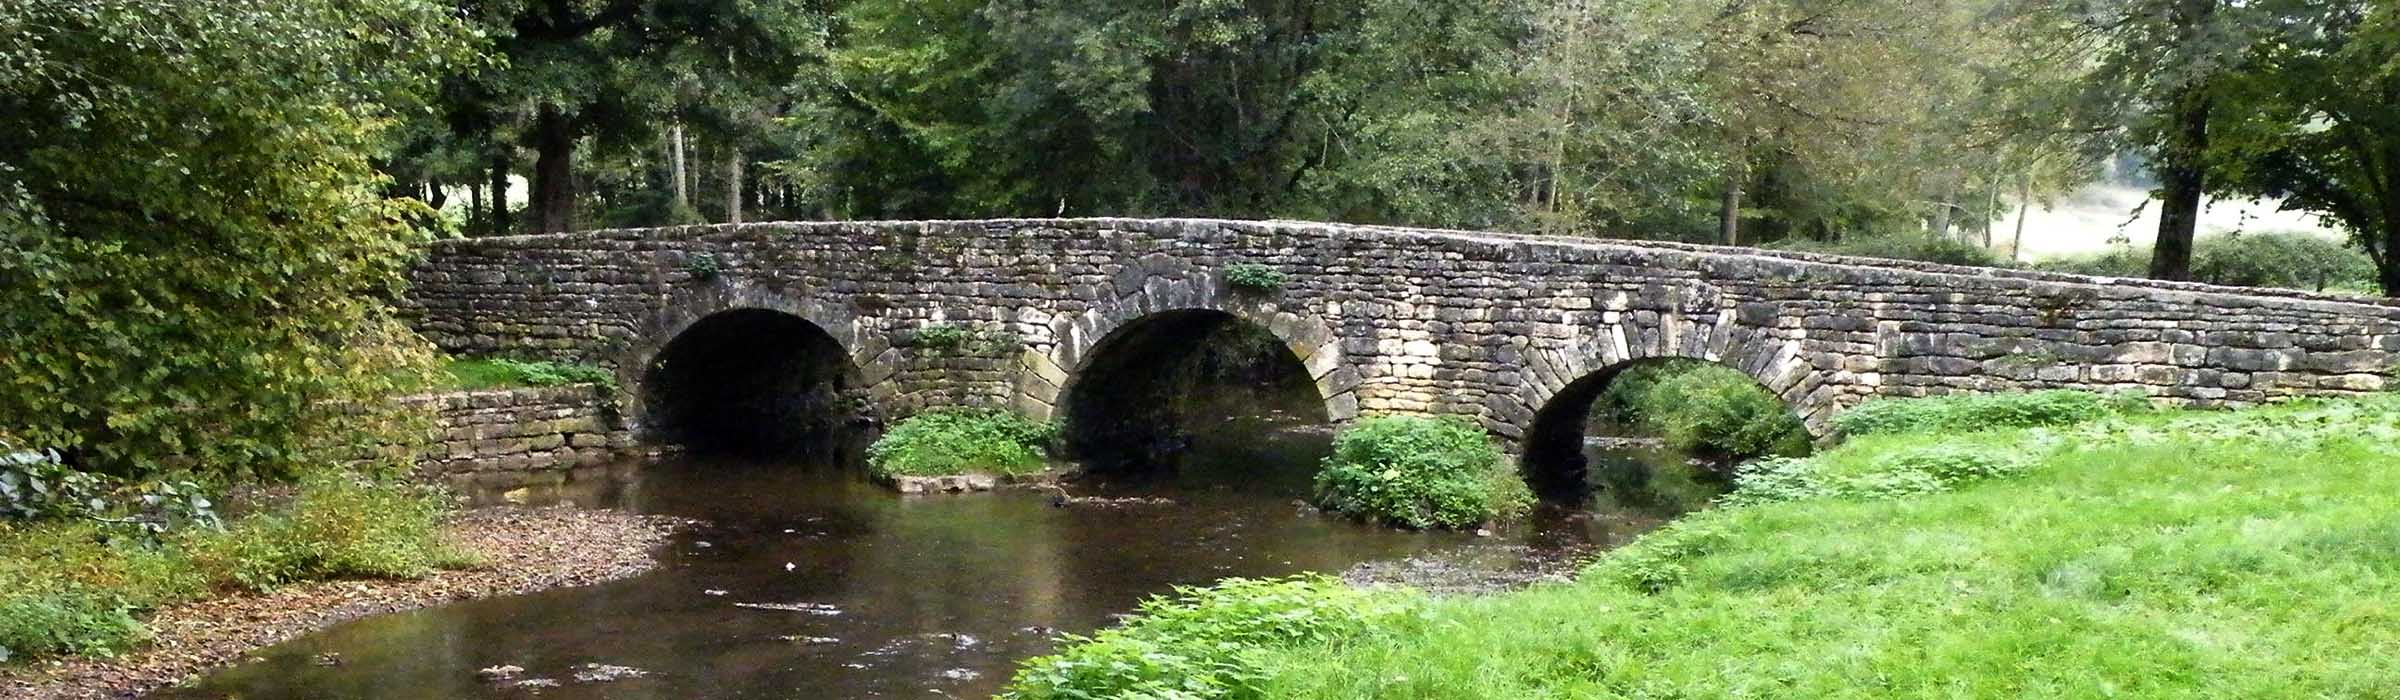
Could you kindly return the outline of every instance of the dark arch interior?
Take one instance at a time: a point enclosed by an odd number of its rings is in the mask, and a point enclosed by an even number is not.
[[[1322,426],[1329,420],[1306,369],[1282,342],[1262,327],[1222,311],[1184,310],[1157,313],[1127,324],[1096,343],[1069,388],[1064,403],[1068,450],[1094,472],[1172,472],[1197,434],[1234,416],[1257,417]]]
[[[697,322],[670,341],[645,370],[642,387],[651,437],[697,452],[762,457],[804,454],[821,447],[860,415],[852,395],[853,371],[841,346],[819,326],[796,316],[772,310],[740,309],[713,314]]]
[[[1525,440],[1522,473],[1535,493],[1546,501],[1564,504],[1584,504],[1599,490],[1609,491],[1619,505],[1635,505],[1658,494],[1648,493],[1655,485],[1647,483],[1654,475],[1637,462],[1613,463],[1596,471],[1586,437],[1627,435],[1626,431],[1639,431],[1633,426],[1615,424],[1610,417],[1597,415],[1595,409],[1617,380],[1636,367],[1700,366],[1712,363],[1686,358],[1652,358],[1621,363],[1586,374],[1563,388],[1538,411]],[[1713,465],[1711,470],[1728,481],[1719,486],[1728,488],[1732,462],[1747,455],[1704,453],[1676,457]]]

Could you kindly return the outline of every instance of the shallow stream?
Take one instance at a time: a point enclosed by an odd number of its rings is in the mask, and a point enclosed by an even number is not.
[[[573,483],[549,493],[511,494],[514,500],[557,501],[689,517],[705,522],[672,541],[657,572],[609,584],[472,602],[354,621],[255,653],[252,661],[152,697],[165,699],[360,700],[447,698],[667,699],[740,698],[981,698],[1000,690],[1018,661],[1050,651],[1059,633],[1090,633],[1150,596],[1227,577],[1346,572],[1354,580],[1400,581],[1446,591],[1471,591],[1564,575],[1583,554],[1621,542],[1691,507],[1677,458],[1652,451],[1605,455],[1594,463],[1604,505],[1590,509],[1547,508],[1526,527],[1489,535],[1398,532],[1318,514],[1299,502],[1326,443],[1324,435],[1250,427],[1193,443],[1175,477],[1143,483],[1073,484],[1076,495],[1161,498],[1172,503],[1060,505],[1050,494],[1028,490],[922,497],[900,497],[859,477],[855,455],[771,463],[678,457],[619,469],[608,479]],[[478,668],[520,666],[523,674],[502,681],[481,677]]]

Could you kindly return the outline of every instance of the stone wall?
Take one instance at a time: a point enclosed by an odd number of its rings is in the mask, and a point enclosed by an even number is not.
[[[537,482],[546,477],[562,478],[567,470],[599,465],[635,451],[633,435],[623,426],[612,391],[596,384],[557,387],[482,390],[410,397],[402,400],[430,408],[436,425],[427,443],[419,446],[418,473],[422,478],[462,486],[511,488]]]
[[[2054,387],[2142,392],[2164,403],[2227,406],[2301,395],[2381,391],[2400,354],[2400,308],[2377,300],[1693,246],[1286,222],[1085,219],[847,223],[776,223],[489,238],[436,243],[416,271],[409,303],[420,331],[452,353],[515,353],[612,365],[630,388],[664,345],[697,320],[731,308],[775,309],[814,322],[845,349],[870,405],[889,416],[947,404],[1007,405],[1039,418],[1053,415],[1102,338],[1154,312],[1208,308],[1252,321],[1275,333],[1307,367],[1330,416],[1343,421],[1368,411],[1472,416],[1514,446],[1556,398],[1588,399],[1588,385],[1632,361],[1665,356],[1706,359],[1742,369],[1782,397],[1818,432],[1833,413],[1871,397]],[[1286,289],[1242,294],[1223,287],[1219,272],[1233,263],[1265,264],[1286,275]],[[911,341],[931,325],[968,328],[986,343],[934,350]],[[628,403],[629,424],[639,429],[643,412],[638,396]]]

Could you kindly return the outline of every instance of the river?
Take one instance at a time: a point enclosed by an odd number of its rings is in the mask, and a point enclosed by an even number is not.
[[[1165,499],[1166,503],[1066,504],[1033,490],[903,498],[862,479],[855,451],[814,459],[763,462],[675,456],[614,470],[609,478],[512,498],[622,508],[702,520],[667,546],[659,571],[609,584],[478,601],[358,620],[260,651],[248,662],[151,697],[164,699],[357,700],[448,698],[664,699],[743,698],[982,698],[1002,688],[1018,661],[1053,650],[1058,634],[1097,631],[1150,596],[1227,577],[1323,572],[1457,590],[1564,574],[1587,552],[1619,543],[1694,505],[1680,477],[1658,477],[1682,462],[1652,451],[1601,456],[1601,507],[1546,508],[1526,525],[1487,535],[1393,531],[1318,514],[1300,502],[1328,440],[1320,433],[1236,425],[1195,441],[1174,478],[1073,485],[1077,495]],[[486,679],[477,670],[504,664],[525,670],[508,680]]]

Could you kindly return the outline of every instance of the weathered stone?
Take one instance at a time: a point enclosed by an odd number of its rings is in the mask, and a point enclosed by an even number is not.
[[[677,331],[710,314],[734,308],[776,309],[820,326],[846,350],[870,413],[892,416],[943,405],[1051,407],[1111,334],[1155,312],[1210,311],[1245,319],[1276,335],[1306,369],[1337,421],[1368,411],[1457,413],[1478,420],[1512,442],[1565,386],[1631,361],[1671,354],[1735,366],[1780,392],[1813,427],[1866,397],[2054,387],[2136,388],[2166,402],[2242,403],[2310,393],[2351,393],[2382,383],[2400,355],[2400,305],[2308,294],[1827,256],[1589,239],[1520,239],[1461,233],[1286,222],[1089,219],[902,223],[779,223],[440,241],[417,268],[406,306],[419,331],[449,352],[586,360],[616,368],[629,384]],[[542,420],[583,458],[594,434],[607,434],[606,448],[629,448],[646,409],[637,390],[615,398],[570,388],[579,399],[485,395],[489,421],[446,421],[444,452],[539,437],[517,429]],[[952,356],[910,352],[894,339],[934,321],[972,327],[997,346]],[[1250,260],[1285,270],[1287,286],[1273,294],[1222,294],[1222,265]],[[701,249],[740,252],[746,260],[715,280],[694,280],[672,262]],[[611,412],[504,415],[520,406],[579,402]],[[889,243],[901,229],[921,245],[894,261]]]

